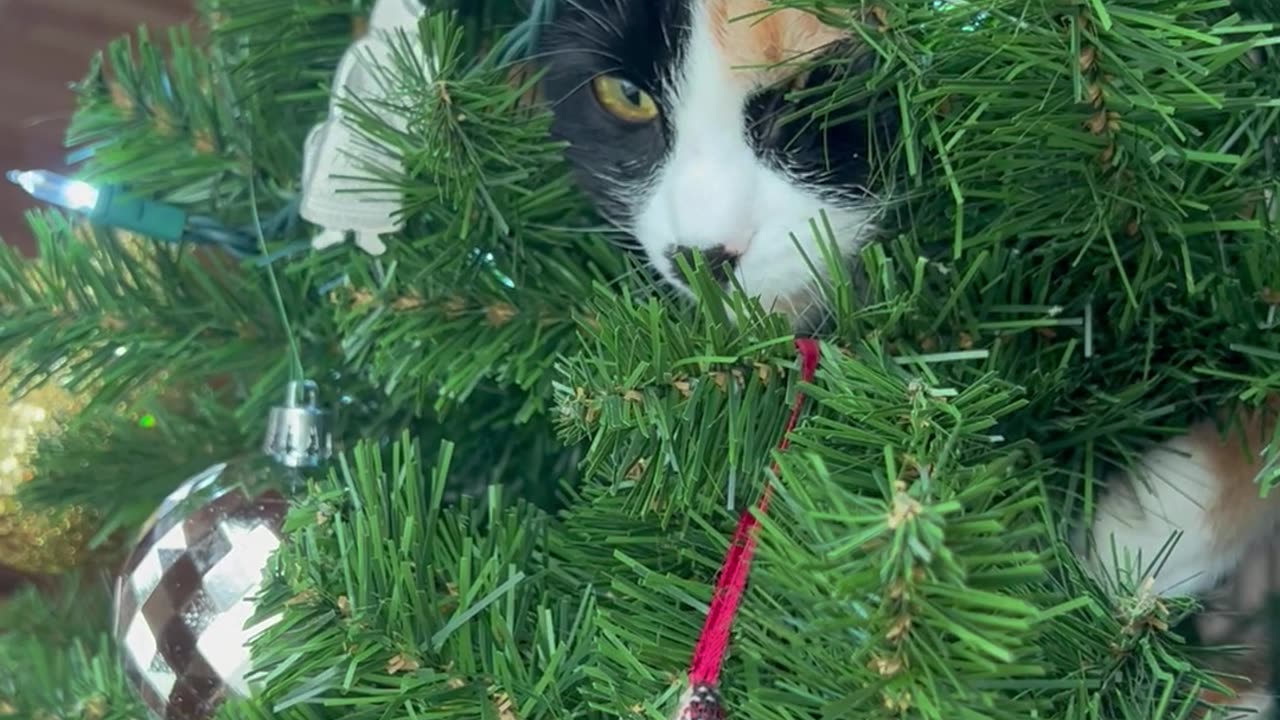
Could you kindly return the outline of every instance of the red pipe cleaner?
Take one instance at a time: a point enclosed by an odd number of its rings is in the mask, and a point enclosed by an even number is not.
[[[694,651],[688,675],[689,688],[682,700],[676,718],[680,720],[725,720],[726,716],[718,691],[721,670],[730,640],[730,633],[748,578],[756,547],[756,534],[759,524],[758,515],[746,509],[741,515],[730,547],[723,562],[706,619]],[[802,381],[813,381],[819,361],[819,345],[814,339],[797,339],[796,346],[801,363]],[[805,401],[804,392],[799,391],[779,445],[780,452],[789,447],[791,433],[799,421]],[[766,513],[773,494],[772,485],[767,483],[756,508],[760,514]],[[776,461],[772,466],[775,474],[780,472]]]

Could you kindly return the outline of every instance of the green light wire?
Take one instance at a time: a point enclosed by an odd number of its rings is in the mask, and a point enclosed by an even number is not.
[[[291,381],[300,382],[306,380],[299,346],[283,299],[283,295],[274,268],[274,263],[268,262],[265,265],[278,315],[288,339],[291,365]],[[250,178],[249,189],[251,213],[260,251],[264,257],[268,256],[267,244],[259,213],[256,192],[256,183]],[[252,144],[249,153],[252,161],[253,153]]]

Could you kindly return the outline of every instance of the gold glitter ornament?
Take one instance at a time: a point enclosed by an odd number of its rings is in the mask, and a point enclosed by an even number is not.
[[[16,496],[21,485],[31,480],[33,463],[40,436],[58,430],[61,419],[78,411],[82,401],[55,383],[51,383],[15,401],[8,388],[0,387],[0,565],[22,572],[36,574],[56,574],[75,567],[86,559],[88,542],[94,531],[89,513],[79,508],[63,510],[26,510]],[[0,376],[6,370],[0,365]]]

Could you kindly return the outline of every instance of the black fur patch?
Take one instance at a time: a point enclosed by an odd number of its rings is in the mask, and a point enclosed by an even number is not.
[[[670,151],[672,132],[664,113],[658,122],[640,126],[621,122],[598,105],[591,84],[597,75],[612,74],[624,77],[652,96],[661,110],[669,105],[672,76],[680,66],[688,41],[690,21],[690,0],[564,0],[553,27],[547,29],[539,54],[546,67],[544,92],[554,111],[552,131],[555,138],[569,143],[568,158],[573,166],[578,182],[608,216],[619,222],[628,222],[636,200]]]
[[[578,181],[604,214],[625,226],[672,148],[674,132],[665,114],[673,95],[671,85],[682,64],[689,42],[693,0],[564,0],[554,25],[547,30],[540,53],[546,68],[544,91],[554,110],[553,136],[570,144],[568,155]],[[746,139],[758,156],[792,178],[796,184],[824,195],[834,204],[863,201],[870,193],[874,147],[887,148],[897,129],[897,110],[890,98],[881,98],[876,113],[855,113],[846,107],[824,114],[821,110],[831,95],[825,85],[839,78],[857,77],[870,68],[873,57],[869,51],[856,52],[852,47],[836,46],[810,62],[808,79],[801,89],[794,85],[765,89],[752,96],[745,107]],[[660,121],[647,125],[629,124],[616,119],[599,106],[590,84],[600,74],[619,74],[650,94],[664,113]]]
[[[898,128],[898,114],[891,97],[877,98],[879,106],[872,112],[855,113],[847,109],[825,110],[833,83],[855,79],[870,68],[871,57],[864,53],[860,56],[850,47],[838,46],[824,53],[824,58],[810,61],[802,87],[792,83],[758,92],[748,102],[746,116],[749,143],[758,157],[790,176],[798,184],[821,192],[834,202],[859,200],[867,197],[874,151],[888,148]]]

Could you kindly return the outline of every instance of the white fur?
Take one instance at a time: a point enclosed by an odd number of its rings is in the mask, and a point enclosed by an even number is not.
[[[748,294],[759,298],[763,306],[802,319],[819,300],[811,268],[825,271],[821,244],[829,241],[812,230],[829,222],[837,251],[848,257],[871,239],[875,208],[836,203],[802,186],[756,157],[746,138],[745,105],[753,88],[724,64],[715,47],[707,15],[697,2],[685,63],[672,79],[675,91],[668,113],[674,130],[673,151],[643,195],[633,231],[655,268],[677,287],[686,287],[668,256],[677,244],[708,250],[720,244],[741,256],[735,277]],[[1149,589],[1160,595],[1202,595],[1238,564],[1248,544],[1214,528],[1210,516],[1221,485],[1189,435],[1169,442],[1144,456],[1137,477],[1118,479],[1117,487],[1102,498],[1094,525],[1075,539],[1088,568],[1100,578],[1126,574],[1139,587],[1169,539],[1180,533]],[[1272,698],[1264,692],[1249,692],[1233,704],[1260,711],[1270,710]],[[1113,541],[1120,566],[1113,560]]]
[[[1136,476],[1122,479],[1101,499],[1092,531],[1092,546],[1087,557],[1094,571],[1113,579],[1119,569],[1135,585],[1145,580],[1156,562],[1162,563],[1153,577],[1152,591],[1160,595],[1198,595],[1209,589],[1238,564],[1244,549],[1242,542],[1221,542],[1209,516],[1220,493],[1220,484],[1190,436],[1182,436],[1148,452],[1139,462]],[[1181,534],[1164,556],[1160,553],[1176,534]]]
[[[1084,534],[1075,537],[1076,550],[1084,558],[1086,568],[1114,593],[1151,592],[1159,596],[1204,596],[1225,577],[1238,570],[1245,555],[1273,524],[1265,522],[1254,528],[1223,528],[1212,516],[1223,488],[1195,435],[1185,435],[1169,441],[1142,456],[1133,476],[1112,478],[1110,490],[1101,498],[1093,526]],[[1258,685],[1227,702],[1233,709],[1224,715],[1232,720],[1269,717],[1275,704],[1264,677],[1250,678]],[[1121,585],[1111,584],[1117,578],[1125,582]],[[1233,605],[1242,598],[1231,598]]]
[[[652,263],[674,286],[685,287],[668,255],[677,244],[704,250],[722,245],[741,256],[735,278],[749,296],[758,297],[764,308],[800,318],[820,300],[811,266],[820,273],[826,270],[822,245],[833,242],[843,257],[853,253],[871,237],[872,210],[835,204],[797,185],[795,181],[758,159],[747,142],[745,108],[752,87],[724,63],[715,48],[709,19],[697,4],[685,63],[674,79],[674,101],[668,111],[674,129],[673,150],[642,202],[633,231]],[[830,224],[834,237],[828,239],[823,232],[824,222]]]

